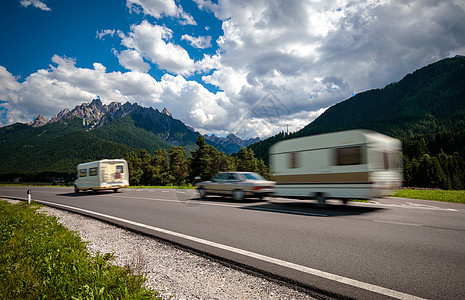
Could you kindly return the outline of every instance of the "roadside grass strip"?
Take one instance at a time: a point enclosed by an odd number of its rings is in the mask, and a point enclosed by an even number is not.
[[[70,231],[57,222],[57,218],[36,212],[41,206],[36,204],[28,205],[25,201],[14,205],[0,199],[0,299],[161,299],[156,291],[144,287],[145,277],[135,273],[131,266],[121,267],[110,264],[115,254],[105,254],[97,253],[93,255],[87,252],[86,245],[75,232]]]
[[[458,203],[465,204],[465,190],[443,190],[421,189],[402,189],[397,191],[391,195],[392,197],[407,198],[413,199],[432,200],[445,202]]]

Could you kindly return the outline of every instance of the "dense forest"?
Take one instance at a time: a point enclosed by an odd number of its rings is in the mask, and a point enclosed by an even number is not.
[[[403,161],[405,185],[409,187],[439,188],[444,189],[465,189],[465,121],[459,121],[454,128],[435,133],[416,135],[411,138],[401,138],[403,145]]]
[[[270,177],[269,169],[262,160],[255,158],[253,151],[244,147],[236,155],[225,154],[216,150],[216,148],[207,144],[203,136],[199,135],[196,142],[197,150],[193,151],[188,155],[184,148],[180,146],[174,146],[167,151],[163,149],[157,150],[151,155],[144,149],[137,152],[133,151],[125,153],[124,158],[128,161],[131,185],[161,186],[166,185],[183,185],[194,182],[195,178],[199,177],[202,180],[210,179],[220,171],[243,171],[256,172],[269,179]]]

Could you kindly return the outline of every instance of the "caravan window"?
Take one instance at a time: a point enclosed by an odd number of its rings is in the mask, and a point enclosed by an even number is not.
[[[385,152],[378,151],[374,150],[371,150],[371,156],[370,163],[373,169],[385,169],[386,163],[386,159]]]
[[[403,158],[400,152],[390,152],[389,155],[389,165],[390,169],[401,169],[402,167],[402,162]]]
[[[342,166],[349,165],[356,165],[361,164],[363,163],[362,156],[362,147],[360,146],[354,146],[356,147],[351,147],[337,148],[336,151],[336,165]]]
[[[387,170],[390,168],[389,161],[389,156],[387,152],[383,152],[383,153],[384,169]]]
[[[296,152],[291,152],[293,153],[289,153],[289,168],[299,168],[299,160],[298,153]]]
[[[123,165],[118,165],[120,166],[116,166],[116,171],[120,173],[124,173]]]
[[[398,169],[402,167],[402,157],[400,152],[388,151],[372,151],[370,163],[371,165],[374,169],[387,170],[393,170]]]
[[[80,169],[79,172],[79,177],[86,177],[87,175],[87,169]]]
[[[89,171],[89,176],[97,176],[98,170],[98,168],[96,167],[92,168],[90,168]]]

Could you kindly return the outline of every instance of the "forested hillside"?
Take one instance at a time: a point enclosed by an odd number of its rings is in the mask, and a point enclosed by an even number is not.
[[[0,179],[5,180],[9,180],[19,176],[23,177],[27,176],[31,179],[43,180],[47,176],[61,176],[68,177],[75,172],[76,165],[85,161],[89,161],[106,157],[122,157],[126,151],[132,150],[133,148],[101,139],[93,134],[82,130],[76,130],[76,124],[66,123],[56,123],[43,127],[34,128],[23,124],[16,124],[8,127],[0,128],[0,160]]]
[[[96,136],[108,141],[111,141],[116,143],[125,145],[134,149],[144,149],[151,153],[152,153],[156,150],[161,149],[168,150],[171,146],[154,133],[145,129],[137,127],[133,118],[127,116],[116,120],[104,126],[93,131]]]
[[[465,57],[458,56],[454,58],[445,59],[425,67],[405,76],[401,81],[392,83],[381,89],[372,90],[358,94],[347,100],[339,103],[331,107],[317,119],[298,132],[288,135],[281,133],[262,142],[256,143],[250,147],[258,157],[267,161],[269,147],[280,140],[297,137],[357,128],[374,130],[400,139],[403,143],[404,163],[404,174],[407,186],[465,189],[464,169],[465,165]]]

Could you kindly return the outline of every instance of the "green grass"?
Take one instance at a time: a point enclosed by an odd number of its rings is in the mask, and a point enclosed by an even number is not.
[[[398,190],[393,194],[391,196],[395,197],[416,199],[431,200],[446,202],[459,203],[465,204],[465,191],[461,190],[462,191],[450,190],[436,190],[420,189],[422,190],[416,189],[402,189]]]
[[[160,299],[157,292],[144,287],[145,278],[134,273],[131,267],[119,267],[109,263],[114,258],[113,254],[97,254],[93,256],[87,252],[86,245],[77,234],[68,230],[57,222],[57,218],[35,212],[39,205],[28,205],[24,202],[14,205],[4,201],[0,201],[0,299]]]
[[[365,199],[350,199],[351,202],[358,202],[365,203],[369,203],[369,201]]]

